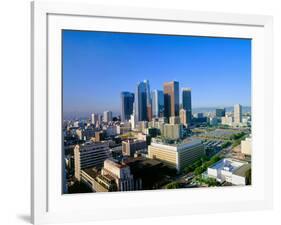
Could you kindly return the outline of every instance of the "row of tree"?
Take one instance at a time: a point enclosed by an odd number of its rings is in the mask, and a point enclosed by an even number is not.
[[[186,167],[183,171],[185,173],[195,172],[193,173],[196,175],[198,175],[204,172],[207,168],[221,159],[219,156],[214,156],[209,159],[207,157],[203,157],[199,160],[198,160],[194,163],[193,164]]]

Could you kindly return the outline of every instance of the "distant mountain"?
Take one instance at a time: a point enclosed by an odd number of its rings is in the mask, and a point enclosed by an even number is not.
[[[91,116],[91,112],[65,112],[63,116],[65,118],[63,119],[69,120],[69,119],[73,120],[78,119],[89,119]],[[200,113],[214,112],[218,108],[222,108],[220,107],[195,107],[197,108],[193,108],[192,111],[193,113],[197,113],[202,112]],[[242,113],[249,112],[251,112],[251,107],[249,106],[242,106]],[[233,106],[229,107],[224,107],[226,110],[226,112],[233,112],[234,108]],[[119,115],[118,112],[113,112],[113,116],[115,116]]]
[[[212,112],[216,112],[214,111],[218,108],[225,108],[226,110],[226,112],[232,112],[234,111],[234,107],[232,106],[228,107],[203,107],[193,108],[192,111],[194,113],[199,113],[199,112],[203,113]],[[249,106],[242,106],[242,113],[251,112],[251,107]]]
[[[100,114],[103,115],[103,113],[101,112],[64,112],[63,115],[63,119],[69,120],[84,119],[84,120],[89,119],[91,118],[91,114],[94,113]],[[113,112],[113,117],[120,115],[120,113],[118,112],[114,112],[113,110],[112,114]]]

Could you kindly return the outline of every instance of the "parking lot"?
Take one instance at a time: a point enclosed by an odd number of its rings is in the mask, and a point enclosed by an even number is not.
[[[232,129],[217,129],[215,130],[199,134],[198,136],[201,137],[205,138],[212,139],[227,140],[230,139],[233,134],[236,134],[241,132],[240,130]]]

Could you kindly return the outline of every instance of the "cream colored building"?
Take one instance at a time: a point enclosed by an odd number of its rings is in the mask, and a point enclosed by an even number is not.
[[[87,142],[87,143],[80,145],[76,145],[74,149],[74,154],[75,174],[75,178],[80,181],[81,177],[81,170],[92,167],[101,168],[103,165],[104,160],[106,160],[109,156],[109,143],[107,142]]]
[[[251,155],[252,153],[252,143],[251,138],[246,138],[245,140],[241,141],[241,152],[246,155]]]
[[[230,116],[226,115],[225,117],[221,117],[221,124],[224,125],[232,126],[233,124],[233,118]]]
[[[88,169],[81,170],[81,181],[82,181],[90,188],[95,192],[103,192],[116,191],[117,189],[115,181],[115,179],[109,176],[104,176],[98,175],[98,174],[96,170],[92,168],[88,168]]]
[[[122,164],[116,162],[111,159],[108,159],[104,161],[104,166],[101,172],[102,176],[108,176],[113,177],[115,181],[117,186],[117,190],[120,191],[125,191],[140,190],[142,186],[141,181],[141,179],[137,179],[136,181],[131,173],[130,168],[128,165]]]
[[[76,130],[76,135],[78,136],[79,140],[82,140],[83,139],[83,135],[82,128],[81,130],[80,128]]]
[[[180,109],[180,122],[186,126],[187,125],[187,121],[186,112],[188,112],[184,109]]]
[[[100,174],[96,168],[89,168],[81,170],[81,181],[82,181],[95,192],[106,192],[119,191],[123,191],[142,190],[142,179],[135,179],[131,173],[130,168],[128,165],[116,162],[112,159],[105,159],[104,164]]]
[[[126,156],[130,156],[133,157],[136,151],[141,150],[145,150],[147,148],[147,144],[146,140],[129,139],[128,140],[122,141],[122,154]]]
[[[182,124],[165,124],[164,127],[163,136],[168,139],[176,140],[181,138],[182,134],[183,127]]]
[[[164,127],[165,123],[162,118],[160,118],[156,120],[155,119],[154,117],[151,122],[148,123],[148,127],[152,128],[156,128],[159,129],[161,134],[163,134],[164,130]]]
[[[234,124],[236,125],[240,125],[238,124],[242,123],[242,106],[240,104],[236,104],[235,106],[234,104]]]
[[[180,117],[178,116],[172,116],[170,117],[169,118],[169,123],[172,124],[180,124]]]
[[[157,143],[156,141],[151,143],[152,144],[148,146],[148,157],[152,159],[156,159],[160,160],[164,162],[168,165],[177,169],[177,171],[181,171],[183,169],[187,166],[193,163],[200,158],[205,155],[205,151],[204,146],[201,142],[200,140],[192,139],[187,139],[182,142],[183,143],[177,144],[168,144],[159,142]]]

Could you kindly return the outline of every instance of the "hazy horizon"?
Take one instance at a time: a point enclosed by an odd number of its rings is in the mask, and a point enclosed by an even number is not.
[[[84,118],[90,118],[92,113],[103,114],[103,112],[99,112],[95,111],[97,112],[64,112],[63,118],[65,119]],[[215,107],[215,106],[213,107],[193,107],[192,109],[192,113],[196,113],[201,112],[203,113],[208,112],[215,112],[215,109],[218,108],[225,108],[227,113],[233,111],[233,106],[222,106]],[[251,106],[246,106],[242,105],[242,113],[248,112],[251,110]],[[113,116],[117,116],[120,115],[120,112],[117,112],[119,113],[113,111]]]

